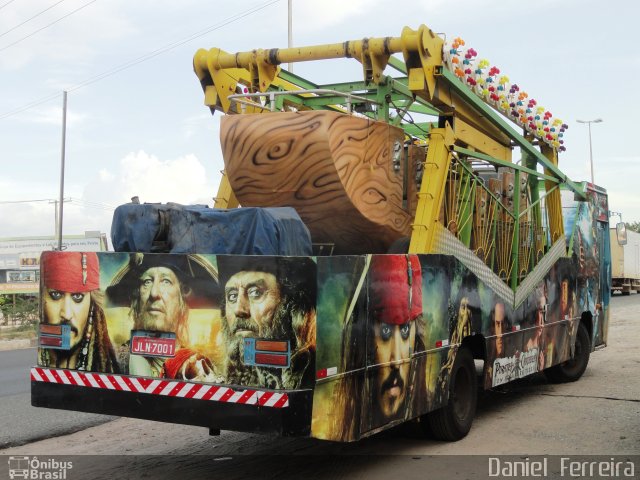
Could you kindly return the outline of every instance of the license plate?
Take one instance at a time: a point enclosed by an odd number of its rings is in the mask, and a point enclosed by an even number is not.
[[[171,357],[175,356],[175,339],[171,338],[138,337],[134,336],[131,342],[131,353],[141,355],[148,356]]]

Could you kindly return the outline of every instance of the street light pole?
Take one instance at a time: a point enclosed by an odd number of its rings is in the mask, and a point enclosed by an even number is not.
[[[594,179],[593,156],[592,148],[591,125],[593,123],[600,123],[604,120],[597,118],[599,119],[583,121],[585,120],[577,120],[578,123],[588,124],[589,141],[590,163],[591,179],[591,183],[595,185]]]

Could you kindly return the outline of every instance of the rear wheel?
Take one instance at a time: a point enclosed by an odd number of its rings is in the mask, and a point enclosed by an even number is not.
[[[591,347],[591,343],[588,331],[584,323],[579,323],[575,344],[574,357],[562,363],[545,370],[545,374],[550,381],[556,383],[563,383],[576,381],[581,377],[586,369],[590,357]]]
[[[442,408],[426,415],[431,434],[435,437],[442,440],[453,441],[458,440],[466,436],[472,425],[476,410],[477,400],[477,380],[474,361],[471,352],[466,348],[462,347],[458,351],[450,374],[449,393],[448,403]]]

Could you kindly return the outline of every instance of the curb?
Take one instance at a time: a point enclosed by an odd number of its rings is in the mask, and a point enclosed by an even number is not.
[[[33,338],[31,339],[20,339],[4,340],[0,340],[0,351],[14,350],[32,348],[37,346],[37,338]]]

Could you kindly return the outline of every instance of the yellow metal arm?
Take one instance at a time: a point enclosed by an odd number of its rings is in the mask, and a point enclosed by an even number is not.
[[[225,209],[236,208],[240,205],[233,191],[225,171],[222,171],[222,178],[219,187],[217,196],[214,199],[214,208],[220,208]]]
[[[228,53],[216,48],[209,50],[199,49],[194,58],[194,69],[205,89],[209,83],[216,84],[217,92],[221,94],[221,89],[217,87],[217,73],[229,69],[243,70],[249,73],[241,76],[248,77],[254,90],[265,92],[272,84],[276,78],[278,64],[340,58],[355,58],[361,62],[363,66],[365,80],[379,83],[390,56],[395,53],[402,53],[408,68],[423,67],[426,84],[432,94],[435,88],[434,68],[442,64],[442,52],[443,40],[422,24],[417,31],[405,27],[400,37],[387,37],[348,41],[339,43],[305,47],[282,49],[275,48],[267,50],[259,49],[248,52]],[[230,85],[225,85],[224,91],[229,91]]]
[[[429,136],[429,144],[420,191],[409,249],[409,253],[431,253],[434,245],[436,227],[442,206],[447,176],[451,159],[451,148],[455,140],[453,130],[446,123],[444,128],[433,129]]]

